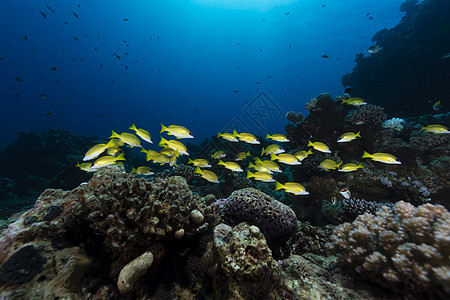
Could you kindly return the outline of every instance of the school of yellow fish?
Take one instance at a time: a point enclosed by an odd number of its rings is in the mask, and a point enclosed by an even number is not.
[[[123,164],[125,157],[120,147],[125,146],[142,148],[141,152],[146,153],[146,160],[154,163],[175,165],[179,155],[189,155],[186,146],[177,139],[194,138],[193,134],[185,127],[176,125],[165,126],[161,124],[161,134],[165,132],[176,139],[165,139],[162,135],[158,145],[163,148],[158,152],[153,150],[145,150],[140,139],[148,143],[153,143],[149,132],[137,127],[133,124],[129,129],[134,131],[134,133],[123,132],[119,134],[113,131],[108,142],[95,145],[86,152],[83,161],[96,160],[92,162],[77,163],[77,167],[87,172],[94,172],[100,168],[115,164]],[[305,187],[301,183],[292,182],[280,183],[273,178],[273,174],[283,172],[278,163],[294,166],[300,165],[303,160],[313,153],[312,149],[324,153],[332,153],[327,145],[318,141],[313,142],[309,141],[307,147],[313,147],[306,151],[299,151],[293,154],[287,153],[279,144],[272,144],[262,149],[260,157],[256,157],[249,162],[245,178],[251,178],[264,182],[275,182],[275,191],[280,190],[297,195],[309,195]],[[238,153],[232,162],[221,160],[226,157],[225,151],[217,151],[211,154],[211,160],[218,160],[218,164],[233,172],[245,172],[237,162],[242,161],[251,155],[249,151]],[[214,172],[204,169],[212,167],[211,163],[203,158],[193,159],[189,158],[188,163],[196,167],[195,172],[208,181],[214,183],[219,183],[218,177]],[[330,159],[325,159],[317,166],[326,171],[336,170],[340,172],[353,172],[363,168],[362,164],[348,163],[342,165]],[[252,133],[239,133],[235,130],[231,133],[218,133],[218,137],[231,142],[243,142],[256,145],[261,143]],[[376,153],[370,154],[364,150],[362,158],[369,158],[375,161],[387,164],[401,164],[400,160],[390,153]],[[450,133],[447,127],[438,124],[423,126],[421,130],[436,134]],[[346,132],[337,139],[337,143],[350,142],[361,137],[360,132]],[[136,168],[132,166],[132,171],[145,176],[155,174],[149,166],[141,166]],[[266,134],[266,138],[279,143],[290,142],[284,134]],[[350,98],[341,102],[350,105],[358,106],[367,104],[362,98]],[[266,155],[271,159],[262,159]]]

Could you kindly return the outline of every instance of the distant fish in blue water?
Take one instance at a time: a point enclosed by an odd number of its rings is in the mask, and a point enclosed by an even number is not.
[[[450,58],[450,53],[449,53],[445,54],[445,55],[441,57],[441,59],[445,59]]]
[[[285,14],[286,16],[290,15],[290,12],[288,12]]]
[[[14,77],[14,81],[15,80],[18,82],[22,82],[22,79],[18,77]]]
[[[44,12],[40,11],[41,15],[45,18],[47,18],[46,14]]]
[[[438,102],[434,103],[433,108],[433,110],[437,110],[436,111],[440,110],[442,106],[440,101],[436,101]]]
[[[329,56],[325,54],[320,57],[324,58],[329,59]]]
[[[128,21],[128,18],[124,18],[123,21]]]
[[[74,36],[73,39],[77,41],[80,41],[80,39]]]
[[[55,10],[54,10],[48,5],[45,6],[53,13],[55,13]]]
[[[41,97],[46,100],[48,99],[48,96],[45,94],[40,94]]]
[[[55,66],[50,69],[53,71],[55,71],[59,69],[57,68],[59,67]]]
[[[371,54],[375,54],[381,51],[381,47],[377,45],[373,46],[372,46],[367,49],[367,51]]]
[[[80,19],[78,15],[74,12],[72,12],[74,16],[78,19]]]

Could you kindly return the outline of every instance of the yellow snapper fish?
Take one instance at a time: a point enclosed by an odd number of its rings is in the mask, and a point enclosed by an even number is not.
[[[224,157],[227,155],[222,151],[217,151],[212,154],[211,155],[212,159],[219,159]]]
[[[298,183],[292,182],[288,182],[284,184],[282,184],[277,181],[276,182],[275,191],[277,191],[281,189],[284,189],[286,192],[291,193],[297,195],[307,195],[309,194],[304,186]]]
[[[170,157],[171,157],[175,154],[176,150],[173,149],[168,147],[164,147],[163,149],[158,152],[159,153],[164,154]]]
[[[337,141],[338,143],[345,142],[349,142],[359,137],[360,139],[360,133],[359,130],[356,134],[352,132],[347,132],[343,134],[339,137]]]
[[[210,182],[215,183],[219,183],[218,177],[214,172],[207,170],[203,170],[198,167],[197,167],[195,171],[195,173],[200,174],[202,178],[203,178]]]
[[[450,133],[450,132],[447,127],[439,124],[432,124],[434,125],[429,125],[425,127],[423,125],[421,130],[425,130],[424,131],[436,134],[446,134]]]
[[[364,99],[357,97],[353,97],[355,98],[344,99],[342,100],[342,104],[346,103],[347,105],[360,106],[368,104],[366,103]]]
[[[253,178],[256,180],[266,182],[273,182],[275,181],[270,173],[262,172],[251,173],[251,172],[247,170],[247,174],[246,178]]]
[[[207,160],[203,159],[199,159],[191,160],[193,159],[188,159],[188,164],[192,164],[197,167],[204,168],[210,168],[211,166],[209,162]]]
[[[268,173],[273,174],[273,172],[268,168],[262,164],[260,163],[255,164],[257,165],[252,164],[252,162],[250,162],[248,166],[248,168],[252,168],[256,170],[256,171]]]
[[[376,161],[388,164],[401,164],[401,162],[393,155],[386,153],[378,153],[370,154],[365,151],[364,150],[362,157],[363,158],[370,158],[374,161]]]
[[[235,161],[240,161],[251,155],[249,151],[248,150],[245,154],[245,152],[241,152],[236,155]]]
[[[285,152],[285,150],[280,146],[276,144],[274,144],[267,146],[268,147],[262,149],[261,155],[267,154],[268,155],[275,154],[279,154]]]
[[[350,172],[358,170],[356,169],[361,169],[363,168],[362,164],[357,165],[357,164],[352,163],[349,163],[342,165],[340,169],[337,170],[340,172]]]
[[[289,165],[300,165],[301,163],[296,156],[293,155],[288,153],[282,153],[277,155],[273,154],[271,156],[271,160],[278,160],[278,162],[283,163]]]
[[[180,151],[176,150],[175,151],[172,155],[171,157],[170,155],[169,165],[172,166],[176,165],[177,158],[179,157],[179,152]]]
[[[110,155],[114,156],[119,154],[119,152],[120,154],[122,150],[118,147],[116,146],[114,146],[107,149],[107,154]]]
[[[252,134],[248,133],[240,133],[238,134],[235,130],[234,134],[238,137],[240,141],[243,141],[250,144],[260,144],[259,140]]]
[[[267,168],[274,172],[276,172],[281,173],[282,171],[280,167],[276,162],[269,160],[263,160],[263,161],[258,158],[255,158],[255,162],[258,164],[262,164],[263,165]]]
[[[137,136],[133,135],[135,134],[127,133],[125,132],[120,134],[120,135],[113,131],[112,130],[112,134],[110,138],[117,138],[121,140],[125,143],[129,145],[131,147],[142,147],[141,143]]]
[[[237,163],[233,162],[224,162],[221,160],[220,159],[218,165],[222,165],[226,168],[234,172],[243,172],[243,170]]]
[[[134,130],[136,134],[137,135],[142,139],[145,141],[147,141],[149,143],[153,143],[151,139],[151,137],[148,131],[144,130],[145,129],[136,128],[135,124],[131,124],[133,125],[128,129]]]
[[[235,135],[232,133],[222,133],[218,132],[218,136],[216,136],[226,140],[233,142],[239,142]]]
[[[314,142],[308,141],[308,146],[312,146],[315,150],[325,153],[331,153],[331,152],[328,146],[323,143],[319,142]]]
[[[160,153],[157,153],[153,155],[151,159],[153,163],[158,163],[162,165],[170,162],[170,157],[164,154]]]
[[[92,147],[86,152],[84,157],[83,160],[84,161],[90,160],[96,158],[102,153],[106,150],[111,147],[115,147],[115,145],[114,141],[111,140],[107,143],[101,143],[96,145]]]
[[[141,151],[141,152],[146,153],[146,160],[148,161],[152,159],[153,155],[157,154],[159,152],[152,150],[145,150],[143,147]]]
[[[284,142],[289,142],[289,140],[285,135],[281,134],[274,134],[272,135],[266,134],[266,139],[272,139],[273,141]]]
[[[303,161],[308,155],[313,154],[312,150],[310,149],[307,151],[299,151],[294,154],[294,156],[296,156],[299,161]]]
[[[125,159],[122,152],[119,156],[104,156],[97,159],[93,164],[91,168],[99,168],[115,164],[117,161],[121,160],[125,160]]]
[[[172,135],[176,137],[177,139],[186,138],[194,138],[194,137],[190,131],[186,128],[182,126],[176,125],[171,125],[167,127],[165,127],[162,123],[161,125],[161,129],[160,133],[165,132],[167,132],[168,135]]]
[[[92,169],[91,166],[92,168],[92,163],[83,163],[81,164],[77,163],[76,167],[77,167],[81,170],[88,172],[95,172],[97,169],[96,168]]]
[[[137,168],[132,167],[131,173],[135,172],[136,173],[140,175],[148,176],[151,175],[155,174],[151,169],[150,167],[146,166],[142,166]]]
[[[167,140],[162,137],[161,138],[161,142],[160,140],[159,146],[166,146],[174,150],[178,150],[179,154],[184,155],[189,155],[187,151],[187,149],[185,145],[178,141],[174,140]]]
[[[325,159],[320,163],[320,167],[325,170],[328,171],[336,169],[339,169],[339,165],[342,163],[337,164],[335,161],[329,159]]]
[[[115,146],[120,147],[126,145],[124,144],[126,143],[121,140],[117,138],[113,138],[112,140],[114,141],[115,145]]]

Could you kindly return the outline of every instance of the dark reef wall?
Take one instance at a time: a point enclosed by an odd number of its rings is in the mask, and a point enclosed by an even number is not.
[[[383,106],[388,113],[398,116],[409,116],[432,112],[432,104],[437,101],[446,102],[450,93],[450,86],[448,82],[450,75],[450,58],[443,58],[450,50],[450,0],[427,0],[420,4],[415,0],[408,0],[402,4],[400,10],[407,13],[398,25],[391,29],[384,29],[377,32],[372,39],[376,44],[383,48],[380,52],[366,57],[362,53],[356,54],[356,65],[351,73],[344,75],[341,81],[344,86],[350,86],[352,90],[352,96],[360,96],[374,104]]]

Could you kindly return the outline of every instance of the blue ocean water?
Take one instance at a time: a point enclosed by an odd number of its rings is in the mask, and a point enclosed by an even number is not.
[[[378,30],[395,26],[404,14],[398,9],[403,0],[364,1],[360,0],[322,0],[232,1],[210,0],[175,1],[81,1],[4,1],[0,3],[1,26],[0,73],[2,141],[0,146],[4,146],[14,140],[18,131],[44,131],[50,128],[65,129],[84,135],[109,136],[111,130],[124,131],[133,123],[148,130],[153,136],[159,135],[160,123],[184,125],[192,131],[197,141],[240,123],[241,128],[253,133],[284,132],[286,112],[292,110],[306,114],[304,104],[320,93],[327,92],[334,96],[342,94],[341,76],[353,70],[355,54],[362,52],[368,56],[367,48],[373,45],[371,38]]]

